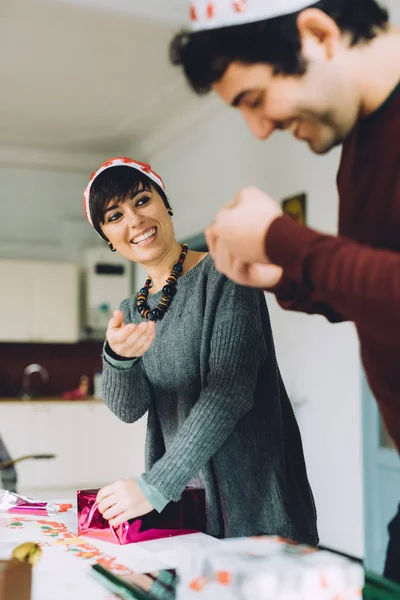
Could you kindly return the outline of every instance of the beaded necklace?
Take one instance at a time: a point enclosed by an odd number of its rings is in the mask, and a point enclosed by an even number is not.
[[[176,292],[176,288],[177,282],[183,271],[183,265],[189,249],[187,244],[182,244],[181,248],[182,248],[179,260],[173,267],[169,276],[166,281],[166,285],[162,289],[162,297],[157,307],[151,310],[147,302],[149,291],[153,284],[150,275],[146,281],[144,287],[139,290],[137,297],[137,309],[141,316],[143,318],[154,321],[161,320],[169,307]]]

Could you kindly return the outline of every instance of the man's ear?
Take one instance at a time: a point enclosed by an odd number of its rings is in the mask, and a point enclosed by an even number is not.
[[[320,9],[314,8],[310,8],[301,11],[297,19],[297,24],[299,35],[301,41],[302,53],[305,57],[311,57],[317,53],[321,56],[321,51],[327,60],[331,60],[336,53],[338,45],[341,39],[341,32],[338,26],[334,20]]]

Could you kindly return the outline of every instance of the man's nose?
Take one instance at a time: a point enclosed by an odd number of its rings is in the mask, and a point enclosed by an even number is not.
[[[271,120],[266,117],[260,117],[248,124],[250,129],[254,136],[258,139],[262,141],[268,139],[275,129],[276,127],[275,123]]]

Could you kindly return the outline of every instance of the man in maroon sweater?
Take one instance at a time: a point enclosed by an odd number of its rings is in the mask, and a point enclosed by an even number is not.
[[[373,0],[322,0],[314,4],[307,0],[195,0],[191,6],[192,32],[178,34],[171,45],[172,61],[182,67],[195,92],[206,93],[212,88],[229,104],[241,112],[253,134],[261,140],[267,139],[275,129],[291,131],[297,139],[307,142],[313,153],[322,154],[343,142],[342,157],[338,177],[340,201],[339,237],[323,235],[282,215],[278,203],[262,191],[252,188],[240,191],[232,204],[221,210],[206,235],[218,269],[240,284],[262,287],[273,292],[283,308],[325,315],[331,322],[354,321],[359,335],[363,365],[387,427],[400,451],[400,32],[388,22],[388,14]],[[385,575],[400,582],[400,510],[389,527],[390,538]]]

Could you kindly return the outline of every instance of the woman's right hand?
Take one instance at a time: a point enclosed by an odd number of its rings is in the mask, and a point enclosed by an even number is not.
[[[155,339],[156,327],[155,322],[151,321],[145,321],[137,325],[132,323],[124,324],[123,314],[120,310],[116,310],[109,322],[106,334],[107,341],[113,351],[117,354],[126,358],[140,358],[149,349]]]

